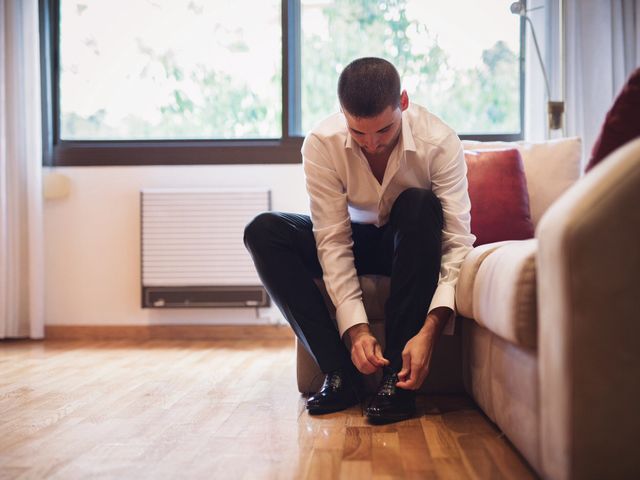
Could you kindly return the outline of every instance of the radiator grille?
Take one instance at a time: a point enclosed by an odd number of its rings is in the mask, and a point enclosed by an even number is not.
[[[245,225],[258,213],[270,209],[270,193],[268,189],[146,189],[141,192],[142,232],[142,287],[174,287],[183,293],[186,287],[222,287],[220,291],[233,293],[233,287],[261,286],[252,261],[244,246],[242,238]],[[194,288],[194,292],[202,292],[203,288]],[[245,287],[238,291],[248,291]]]

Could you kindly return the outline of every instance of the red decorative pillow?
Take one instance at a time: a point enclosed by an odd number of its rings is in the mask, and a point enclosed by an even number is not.
[[[533,237],[534,229],[530,214],[529,199],[523,162],[518,149],[503,149],[501,150],[474,150],[464,151],[468,170],[467,174],[471,204],[471,231],[476,237],[475,246],[499,241],[528,239]]]
[[[586,168],[587,172],[613,151],[640,135],[640,67],[632,73],[607,114],[599,136],[593,147],[590,160]]]

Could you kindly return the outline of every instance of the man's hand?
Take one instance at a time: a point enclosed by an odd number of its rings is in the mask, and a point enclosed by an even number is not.
[[[423,383],[429,371],[431,357],[437,340],[443,328],[451,314],[452,310],[446,307],[438,307],[430,312],[426,319],[425,324],[418,333],[408,341],[402,353],[403,366],[398,375],[399,380],[396,384],[397,387],[410,390],[417,390]]]
[[[380,368],[389,364],[389,361],[383,357],[380,345],[371,332],[368,324],[367,323],[357,324],[349,328],[345,333],[348,335],[351,342],[351,358],[353,363],[360,372],[364,374],[371,374],[375,372]]]

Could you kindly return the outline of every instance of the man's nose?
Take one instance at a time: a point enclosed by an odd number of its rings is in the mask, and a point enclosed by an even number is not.
[[[377,134],[370,134],[365,137],[365,144],[368,148],[372,148],[377,146],[379,137]]]

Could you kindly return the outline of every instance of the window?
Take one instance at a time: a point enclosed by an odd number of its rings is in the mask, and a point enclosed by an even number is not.
[[[281,135],[281,25],[279,0],[233,0],[211,0],[204,2],[181,0],[154,2],[146,0],[62,0],[60,4],[59,83],[60,140],[127,140],[277,138]]]
[[[510,13],[504,0],[444,2],[425,2],[421,0],[233,0],[41,0],[41,11],[45,163],[59,165],[196,164],[219,163],[298,163],[303,135],[320,119],[338,109],[336,94],[338,73],[352,59],[363,56],[381,56],[396,64],[411,100],[424,105],[444,119],[463,137],[503,139],[522,138],[521,20]],[[492,22],[478,22],[473,19],[486,16],[490,11]]]
[[[411,100],[426,106],[463,135],[494,134],[517,134],[521,131],[520,104],[520,22],[510,11],[505,0],[463,1],[386,0],[382,2],[365,0],[338,1],[330,0],[302,0],[302,132],[306,131],[322,118],[336,111],[338,105],[335,91],[339,73],[352,59],[365,56],[376,56],[388,59],[397,67]],[[481,18],[491,18],[491,21],[477,21]]]

